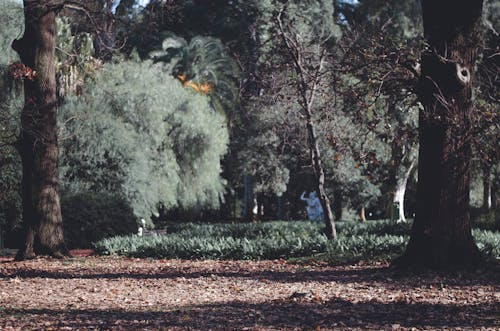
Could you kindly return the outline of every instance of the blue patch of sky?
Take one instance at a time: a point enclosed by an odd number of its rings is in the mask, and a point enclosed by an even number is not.
[[[142,7],[144,7],[151,1],[149,0],[136,0],[135,2],[134,9],[138,9]],[[113,12],[114,13],[120,2],[121,1],[114,1],[112,10]]]

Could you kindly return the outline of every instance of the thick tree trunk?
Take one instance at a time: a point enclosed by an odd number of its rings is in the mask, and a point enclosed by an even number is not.
[[[424,32],[428,45],[422,56],[422,73],[420,81],[419,98],[424,107],[419,116],[419,175],[417,193],[417,212],[408,246],[404,255],[394,262],[398,265],[435,268],[458,267],[468,267],[476,265],[480,262],[480,252],[472,239],[469,202],[471,152],[471,124],[475,109],[471,104],[472,82],[472,75],[480,44],[480,25],[482,9],[482,0],[474,0],[458,2],[447,0],[422,0],[423,10]]]
[[[68,254],[63,238],[62,219],[60,206],[57,163],[58,155],[56,114],[57,110],[55,70],[54,60],[55,52],[55,11],[48,8],[48,4],[30,0],[25,0],[25,31],[23,38],[14,42],[13,47],[19,54],[24,65],[34,70],[36,74],[32,80],[26,79],[24,88],[25,94],[25,103],[22,113],[22,126],[20,150],[23,167],[22,191],[23,197],[23,219],[26,236],[24,248],[19,251],[17,258],[21,259],[33,257],[34,253],[47,254],[58,257]]]

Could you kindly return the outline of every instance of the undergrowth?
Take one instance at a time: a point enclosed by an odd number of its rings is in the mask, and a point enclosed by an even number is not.
[[[327,260],[337,263],[365,260],[376,260],[389,259],[402,254],[408,241],[411,223],[396,223],[385,220],[384,221],[354,222],[337,222],[338,238],[335,242],[329,241],[323,233],[324,225],[319,223],[303,221],[287,222],[279,221],[258,223],[218,224],[204,224],[184,223],[169,227],[168,234],[142,237],[135,235],[111,237],[95,243],[95,248],[98,253],[105,255],[119,255],[133,257],[197,259],[231,259],[252,260],[284,258],[291,259],[310,257]],[[500,258],[500,233],[484,230],[474,229],[473,234],[479,247],[486,256]]]

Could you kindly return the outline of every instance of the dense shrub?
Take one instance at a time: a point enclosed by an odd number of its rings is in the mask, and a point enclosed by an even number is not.
[[[61,204],[64,232],[66,243],[69,248],[87,248],[91,247],[93,242],[106,238],[119,235],[125,235],[137,232],[137,224],[136,219],[131,208],[124,200],[118,196],[109,194],[88,192],[86,193],[62,195]]]

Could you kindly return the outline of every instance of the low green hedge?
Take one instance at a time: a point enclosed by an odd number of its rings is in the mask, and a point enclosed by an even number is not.
[[[170,234],[141,237],[135,235],[114,237],[102,240],[95,244],[96,252],[106,255],[119,255],[136,257],[199,259],[263,259],[317,257],[335,262],[350,262],[360,260],[375,260],[392,258],[402,254],[408,241],[411,224],[397,224],[387,221],[351,222],[338,222],[338,241],[330,242],[323,233],[324,225],[314,222],[285,222],[279,221],[254,224],[250,223],[238,224],[178,224],[168,229]],[[500,257],[500,233],[482,230],[473,230],[479,248],[487,255],[493,257]]]
[[[139,257],[202,259],[272,259],[307,256],[326,251],[327,237],[319,231],[317,225],[307,222],[303,226],[298,222],[291,224],[283,222],[269,222],[271,223],[247,224],[220,224],[202,225],[186,224],[180,225],[170,230],[176,232],[166,235],[156,235],[144,237],[134,236],[127,236],[115,237],[99,241],[95,245],[96,250],[101,254],[121,255]]]

